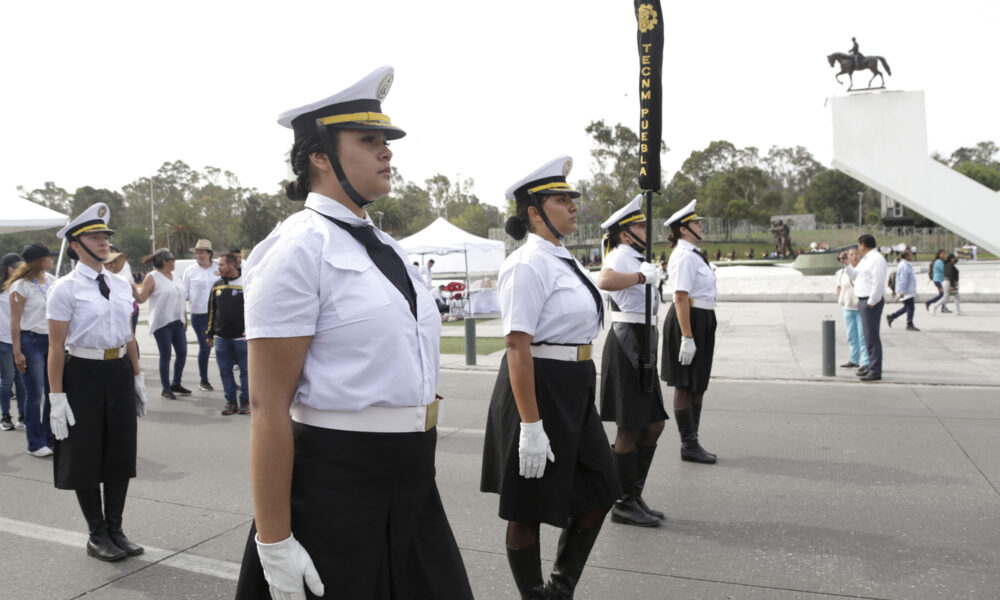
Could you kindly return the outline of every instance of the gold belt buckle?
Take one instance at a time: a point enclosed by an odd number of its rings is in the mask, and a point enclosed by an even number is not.
[[[113,360],[119,358],[120,348],[114,348],[110,349],[104,349],[104,360]]]
[[[435,400],[434,402],[426,406],[425,421],[425,427],[424,431],[427,431],[436,426],[438,421],[439,404],[439,400]]]
[[[591,344],[577,346],[577,361],[585,361],[591,359],[592,347]]]

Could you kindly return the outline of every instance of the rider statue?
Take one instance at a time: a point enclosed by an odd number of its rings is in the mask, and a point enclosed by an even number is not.
[[[864,60],[864,56],[860,53],[858,44],[855,37],[852,37],[852,46],[849,52],[854,58],[855,64],[855,70],[859,70],[863,68],[862,65],[862,61]]]

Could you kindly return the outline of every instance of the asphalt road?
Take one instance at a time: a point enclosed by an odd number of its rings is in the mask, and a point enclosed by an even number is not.
[[[883,383],[862,385],[843,369],[834,379],[820,376],[820,322],[830,306],[802,304],[720,304],[716,376],[706,396],[701,435],[704,446],[721,457],[715,466],[680,462],[676,429],[669,422],[643,496],[669,516],[660,527],[648,529],[606,523],[582,579],[577,598],[789,599],[852,598],[904,599],[1000,597],[1000,329],[1000,305],[968,304],[966,317],[917,315],[922,332],[884,331],[887,358]],[[53,489],[51,460],[27,455],[22,432],[0,432],[0,599],[231,599],[252,512],[247,466],[248,416],[221,417],[222,392],[200,392],[173,402],[156,397],[155,356],[145,342],[144,367],[152,394],[148,416],[140,421],[138,476],[131,484],[124,525],[131,539],[147,547],[146,555],[107,565],[84,555],[84,523],[72,493]],[[461,357],[445,357],[439,392],[446,398],[445,421],[439,429],[437,481],[478,599],[516,598],[504,551],[504,523],[496,517],[497,497],[478,492],[484,422],[498,356],[483,356],[477,369],[464,369]],[[558,531],[545,526],[542,533],[543,568],[550,569]],[[184,384],[195,388],[197,370],[190,356]]]

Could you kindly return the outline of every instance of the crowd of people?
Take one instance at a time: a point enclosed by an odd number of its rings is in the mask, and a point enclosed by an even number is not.
[[[57,235],[67,241],[74,269],[57,281],[51,274],[53,251],[38,243],[4,256],[0,334],[2,429],[24,428],[32,456],[53,456],[54,485],[75,492],[88,530],[87,554],[112,562],[144,552],[121,528],[129,480],[136,476],[137,418],[146,414],[146,391],[135,336],[139,304],[150,302],[148,327],[157,344],[161,399],[174,400],[193,392],[182,385],[189,327],[197,338],[199,391],[214,393],[207,368],[213,347],[224,396],[223,415],[250,414],[250,477],[254,510],[237,585],[237,599],[329,597],[471,599],[471,586],[437,488],[434,461],[441,398],[437,396],[442,300],[431,293],[433,261],[411,266],[397,241],[374,226],[365,208],[391,190],[390,142],[406,135],[380,109],[394,76],[385,66],[335,95],[285,112],[277,122],[294,133],[287,198],[305,203],[253,250],[244,269],[238,252],[215,257],[210,239],[192,247],[197,263],[178,275],[174,253],[164,247],[141,259],[153,268],[136,287],[126,256],[111,244],[110,210],[99,202],[70,221]],[[504,229],[524,244],[506,258],[498,275],[498,291],[506,350],[489,400],[479,490],[498,495],[498,515],[506,524],[504,545],[512,577],[522,598],[572,598],[607,515],[623,526],[656,527],[666,517],[642,497],[668,416],[660,381],[669,386],[681,461],[713,465],[719,458],[700,445],[702,409],[712,373],[716,327],[716,277],[701,243],[704,225],[693,200],[666,220],[672,252],[655,264],[647,260],[646,218],[639,195],[602,222],[607,241],[596,282],[562,242],[577,229],[578,192],[567,181],[573,159],[562,155],[519,179],[505,193],[516,209]],[[882,349],[879,335],[887,280],[886,262],[867,233],[841,259],[846,265],[836,278],[851,350],[849,363],[866,382],[882,379]],[[912,331],[915,281],[905,253],[895,284],[904,309],[887,316],[888,325],[904,313]],[[539,541],[541,522],[561,529],[552,571],[543,577]],[[933,306],[942,311],[959,278],[953,260],[931,269],[943,295]],[[591,346],[602,327],[607,327],[599,391]],[[668,303],[662,333],[655,328],[660,302]],[[610,445],[602,422],[616,424]],[[11,413],[11,389],[17,399],[17,423]],[[372,376],[376,363],[392,376]],[[601,290],[610,296],[607,316]]]

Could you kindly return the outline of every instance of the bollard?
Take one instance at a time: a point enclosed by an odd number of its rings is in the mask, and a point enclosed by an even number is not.
[[[476,335],[475,320],[469,314],[464,318],[465,332],[465,343],[466,365],[476,365]]]
[[[822,364],[823,376],[835,376],[835,321],[831,316],[827,315],[822,322]]]

